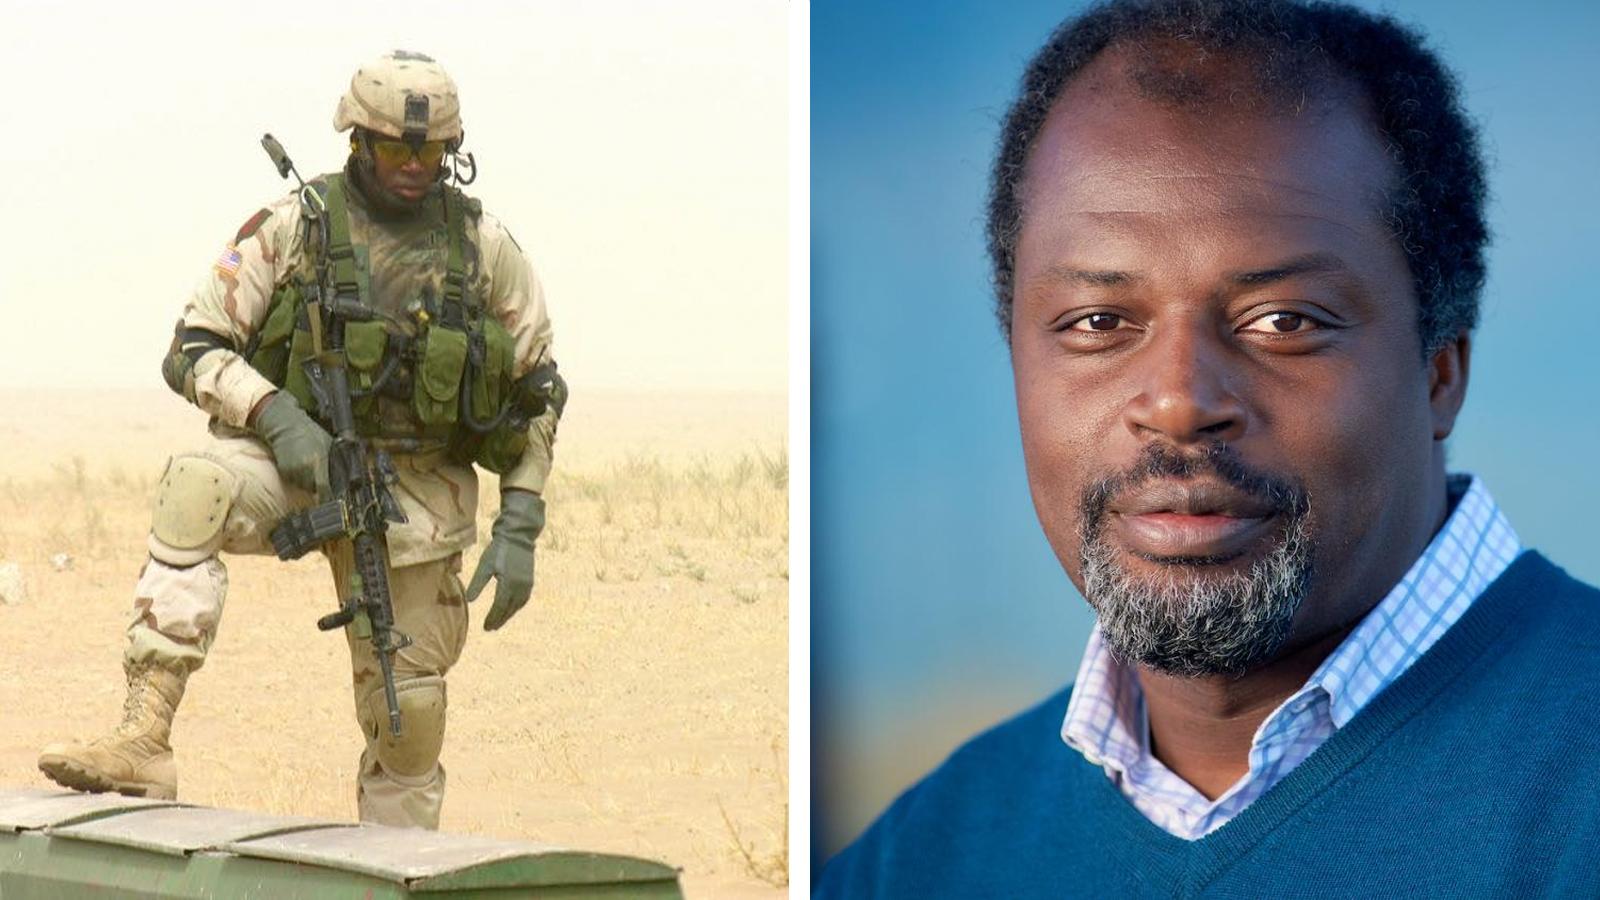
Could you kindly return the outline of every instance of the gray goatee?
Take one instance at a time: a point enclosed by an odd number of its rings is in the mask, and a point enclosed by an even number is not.
[[[1270,659],[1283,644],[1312,577],[1313,544],[1309,534],[1310,500],[1304,489],[1288,480],[1248,469],[1220,442],[1197,457],[1184,456],[1163,445],[1148,445],[1132,471],[1099,482],[1086,491],[1083,503],[1081,560],[1085,597],[1097,613],[1103,637],[1115,658],[1175,676],[1240,675]],[[1130,572],[1104,537],[1104,522],[1109,503],[1118,493],[1154,478],[1187,478],[1209,472],[1238,490],[1270,502],[1284,523],[1268,553],[1244,571],[1222,569],[1216,560],[1152,560],[1159,568],[1154,573]]]

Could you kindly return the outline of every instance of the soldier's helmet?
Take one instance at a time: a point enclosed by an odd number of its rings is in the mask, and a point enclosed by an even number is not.
[[[437,62],[424,54],[403,50],[395,50],[359,68],[352,77],[349,88],[340,99],[334,118],[334,129],[341,131],[357,126],[395,138],[416,137],[426,141],[441,140],[458,143],[462,135],[456,84]]]

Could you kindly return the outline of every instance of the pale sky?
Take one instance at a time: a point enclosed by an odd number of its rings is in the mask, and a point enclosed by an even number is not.
[[[341,167],[346,141],[330,125],[337,100],[358,65],[396,47],[423,51],[445,65],[460,89],[467,150],[475,152],[481,176],[466,190],[506,223],[542,277],[551,311],[557,357],[576,394],[582,387],[785,390],[787,375],[786,6],[776,0],[702,0],[698,2],[384,3],[46,4],[0,0],[0,65],[6,138],[0,141],[0,311],[0,385],[160,386],[159,365],[183,302],[240,225],[258,208],[287,190],[257,142],[264,131],[279,137],[304,176]]]

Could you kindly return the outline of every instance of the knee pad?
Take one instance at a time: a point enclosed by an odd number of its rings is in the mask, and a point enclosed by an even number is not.
[[[396,693],[402,720],[402,735],[397,739],[390,733],[387,703],[381,684],[367,695],[365,715],[369,735],[375,738],[377,759],[387,772],[406,778],[417,778],[430,774],[439,759],[444,739],[447,699],[444,678],[439,675],[396,679]]]
[[[174,566],[192,566],[217,553],[224,540],[224,530],[235,487],[234,476],[226,467],[206,457],[186,455],[174,457],[170,462],[157,489],[152,514],[152,527],[148,543],[150,555],[161,562]]]

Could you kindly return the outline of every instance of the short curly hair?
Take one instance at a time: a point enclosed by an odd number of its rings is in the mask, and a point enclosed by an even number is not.
[[[1030,150],[1063,88],[1103,51],[1115,47],[1133,54],[1134,85],[1141,94],[1180,107],[1208,101],[1203,87],[1172,73],[1162,76],[1156,49],[1180,46],[1241,60],[1252,67],[1260,98],[1283,99],[1312,84],[1349,83],[1365,99],[1395,167],[1384,215],[1408,262],[1419,307],[1419,331],[1424,359],[1476,325],[1485,273],[1487,183],[1476,129],[1461,107],[1455,78],[1417,32],[1389,18],[1337,3],[1284,0],[1111,0],[1059,25],[1023,74],[1020,93],[1006,115],[991,176],[987,231],[1000,324],[1010,342],[1015,252],[1022,216],[1019,190]]]

